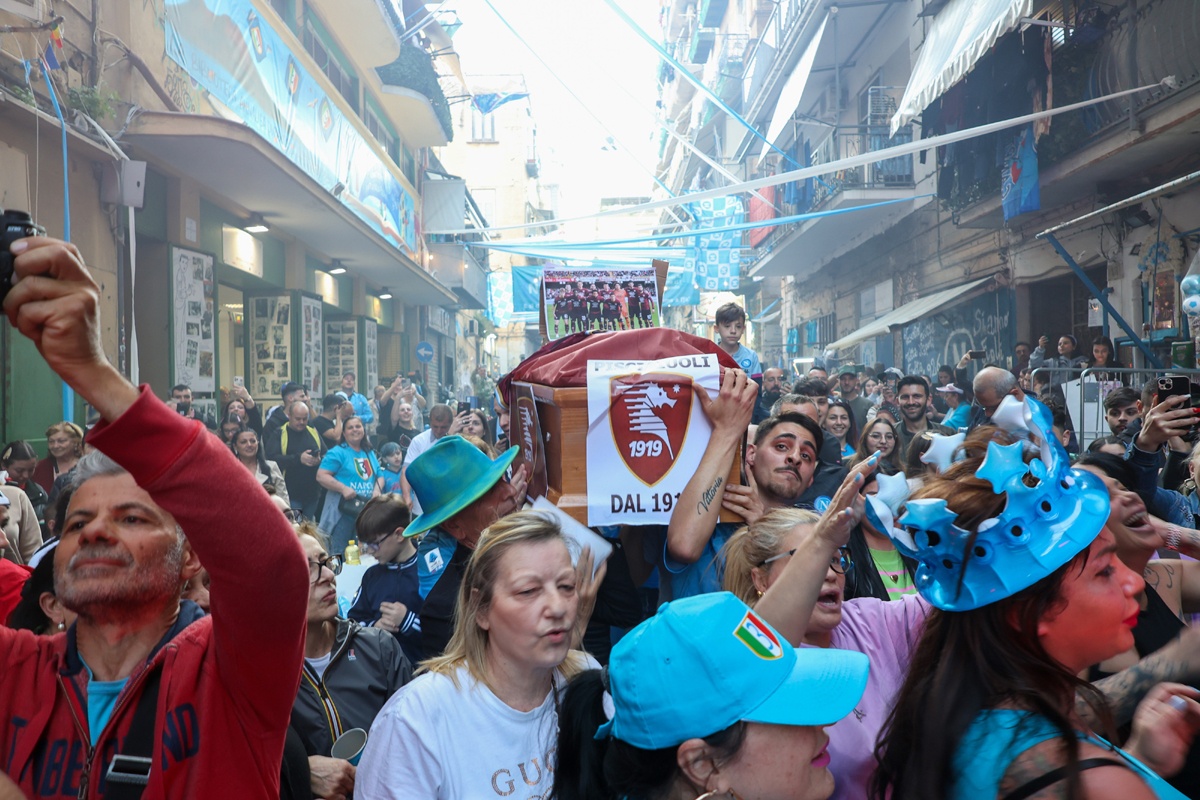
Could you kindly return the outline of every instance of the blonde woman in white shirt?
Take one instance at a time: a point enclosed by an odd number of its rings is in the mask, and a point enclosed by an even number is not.
[[[357,776],[355,795],[360,800],[419,797],[444,799],[506,796],[520,789],[520,796],[544,795],[552,786],[557,732],[557,708],[567,681],[578,672],[598,666],[592,658],[570,648],[580,639],[603,567],[592,581],[591,556],[585,551],[574,568],[567,543],[556,521],[541,513],[528,511],[514,513],[491,526],[484,534],[467,567],[460,590],[455,629],[444,656],[423,662],[420,675],[394,695],[375,719]]]

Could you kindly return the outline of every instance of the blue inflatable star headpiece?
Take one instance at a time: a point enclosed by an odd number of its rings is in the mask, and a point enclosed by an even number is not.
[[[938,609],[964,612],[1009,597],[1053,573],[1090,545],[1104,525],[1109,513],[1109,495],[1101,479],[1087,472],[1072,469],[1066,452],[1051,432],[1052,418],[1046,406],[1031,398],[1022,401],[1007,396],[993,416],[993,422],[1036,445],[1037,456],[1027,463],[1022,455],[1029,442],[1019,441],[1007,446],[992,441],[976,475],[990,483],[995,493],[1007,496],[1003,512],[979,525],[973,542],[971,533],[954,524],[957,516],[942,498],[908,500],[908,484],[903,474],[878,477],[879,494],[867,497],[866,513],[879,531],[888,533],[902,553],[919,561],[914,583],[922,596]]]

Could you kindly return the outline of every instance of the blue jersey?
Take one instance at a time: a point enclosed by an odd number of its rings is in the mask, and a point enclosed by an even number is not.
[[[420,645],[421,639],[420,613],[423,600],[419,590],[418,565],[418,554],[414,555],[403,563],[377,564],[366,570],[347,616],[365,626],[372,626],[380,617],[380,607],[383,602],[399,602],[405,605],[408,612],[395,635],[405,653],[413,663],[420,661],[423,656]]]

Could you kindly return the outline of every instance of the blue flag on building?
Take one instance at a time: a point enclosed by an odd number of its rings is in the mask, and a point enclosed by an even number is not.
[[[1002,184],[1001,189],[1004,220],[1008,221],[1015,216],[1040,209],[1040,191],[1036,142],[1032,122],[1013,135],[1012,141],[1005,147],[1005,159],[1002,168]]]
[[[732,195],[726,197],[710,198],[690,205],[694,222],[693,230],[700,233],[691,238],[691,244],[684,262],[684,269],[694,271],[697,284],[702,291],[737,291],[740,286],[740,276],[742,231],[722,231],[728,226],[739,225],[745,221],[744,205],[740,196]],[[709,234],[703,231],[716,229]]]
[[[525,98],[529,96],[527,92],[514,92],[510,93],[498,92],[484,93],[475,94],[472,99],[472,105],[483,114],[487,114],[492,112],[497,108],[509,102]]]
[[[47,45],[43,55],[43,61],[47,68],[53,70],[62,69],[54,51],[54,43],[50,41]]]

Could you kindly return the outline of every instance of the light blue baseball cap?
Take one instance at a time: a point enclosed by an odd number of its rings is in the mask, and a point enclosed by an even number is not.
[[[864,694],[868,673],[868,658],[860,652],[819,648],[796,649],[733,594],[722,592],[696,596],[664,604],[655,616],[637,626],[613,648],[608,669],[614,712],[612,718],[598,729],[596,738],[613,737],[641,749],[652,750],[674,746],[692,738],[704,738],[742,721],[784,725],[811,726],[832,724],[849,714]]]

